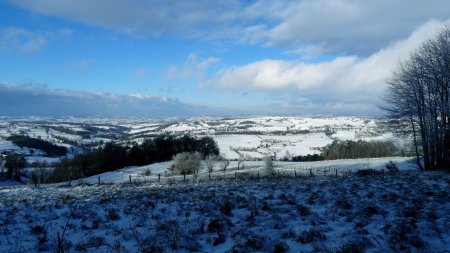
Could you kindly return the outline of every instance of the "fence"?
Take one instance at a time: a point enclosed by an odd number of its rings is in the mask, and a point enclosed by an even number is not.
[[[240,170],[235,169],[226,171],[226,172],[199,173],[195,175],[170,175],[158,174],[149,176],[139,175],[126,175],[120,180],[115,179],[115,180],[102,179],[99,175],[96,180],[85,180],[81,179],[73,182],[74,185],[85,184],[126,183],[140,182],[160,184],[171,184],[193,182],[201,182],[223,180],[241,180],[258,179],[270,177],[275,178],[297,178],[301,177],[330,176],[342,176],[356,173],[361,170],[353,168],[347,169],[329,166],[323,167],[312,167],[292,165],[287,165],[285,166],[277,167],[270,173],[262,166],[247,168]],[[384,169],[378,169],[379,172],[384,173]],[[370,171],[376,172],[372,168]],[[364,169],[364,171],[368,171],[368,169]],[[71,181],[68,185],[72,185]]]

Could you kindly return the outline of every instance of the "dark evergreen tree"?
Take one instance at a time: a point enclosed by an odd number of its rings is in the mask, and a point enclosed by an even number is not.
[[[7,169],[7,177],[11,179],[16,179],[14,180],[20,181],[21,175],[21,170],[27,166],[27,163],[25,158],[22,154],[11,153],[6,156],[5,165],[4,165]]]

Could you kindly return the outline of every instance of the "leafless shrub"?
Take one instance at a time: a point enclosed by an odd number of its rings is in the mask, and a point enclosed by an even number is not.
[[[399,171],[398,167],[397,166],[394,162],[390,161],[389,163],[385,165],[386,168],[389,172],[394,173],[398,173]]]
[[[178,154],[173,157],[173,165],[171,169],[172,174],[179,175],[184,175],[197,174],[200,168],[202,156],[199,152],[184,152]]]
[[[212,173],[216,164],[218,163],[219,159],[220,158],[216,155],[208,155],[205,160],[204,162],[205,162],[207,170],[210,173]]]

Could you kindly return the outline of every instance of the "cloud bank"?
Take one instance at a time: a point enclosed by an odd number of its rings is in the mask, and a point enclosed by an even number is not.
[[[0,83],[0,115],[7,116],[115,116],[149,116],[153,117],[166,116],[187,116],[207,114],[214,112],[209,108],[181,103],[177,100],[166,97],[159,97],[136,93],[128,95],[121,95],[106,93],[76,92],[65,90],[61,90],[49,89],[44,86],[32,85],[16,85]]]
[[[271,59],[263,60],[240,66],[225,68],[220,71],[213,82],[223,89],[246,90],[274,92],[294,92],[297,96],[296,100],[283,102],[287,108],[296,106],[300,108],[317,107],[329,108],[333,104],[338,108],[354,108],[375,110],[380,97],[386,88],[386,82],[391,75],[391,71],[395,68],[400,59],[404,59],[424,41],[434,36],[437,30],[443,26],[444,22],[432,20],[420,27],[407,38],[382,49],[367,57],[349,56],[338,57],[332,60],[319,63],[308,63],[301,61],[275,60]]]
[[[395,0],[362,1],[356,0],[337,1],[333,0],[310,0],[294,1],[284,0],[274,1],[270,0],[240,1],[236,0],[220,1],[198,0],[194,1],[178,0],[167,1],[163,0],[116,0],[102,1],[80,0],[42,0],[38,1],[20,0],[9,0],[9,2],[33,12],[45,15],[61,17],[94,26],[112,29],[139,36],[159,36],[165,34],[172,34],[208,40],[230,40],[248,44],[257,43],[270,46],[279,46],[291,48],[302,54],[318,54],[326,52],[365,55],[369,55],[386,46],[391,42],[407,36],[431,17],[441,20],[447,19],[450,1],[444,0]]]

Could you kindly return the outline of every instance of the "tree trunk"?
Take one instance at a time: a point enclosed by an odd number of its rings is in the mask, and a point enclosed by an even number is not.
[[[414,120],[413,119],[412,115],[410,115],[410,119],[413,132],[413,139],[415,151],[416,157],[416,162],[420,171],[424,171],[424,169],[420,160],[420,156],[418,148],[417,137]]]

